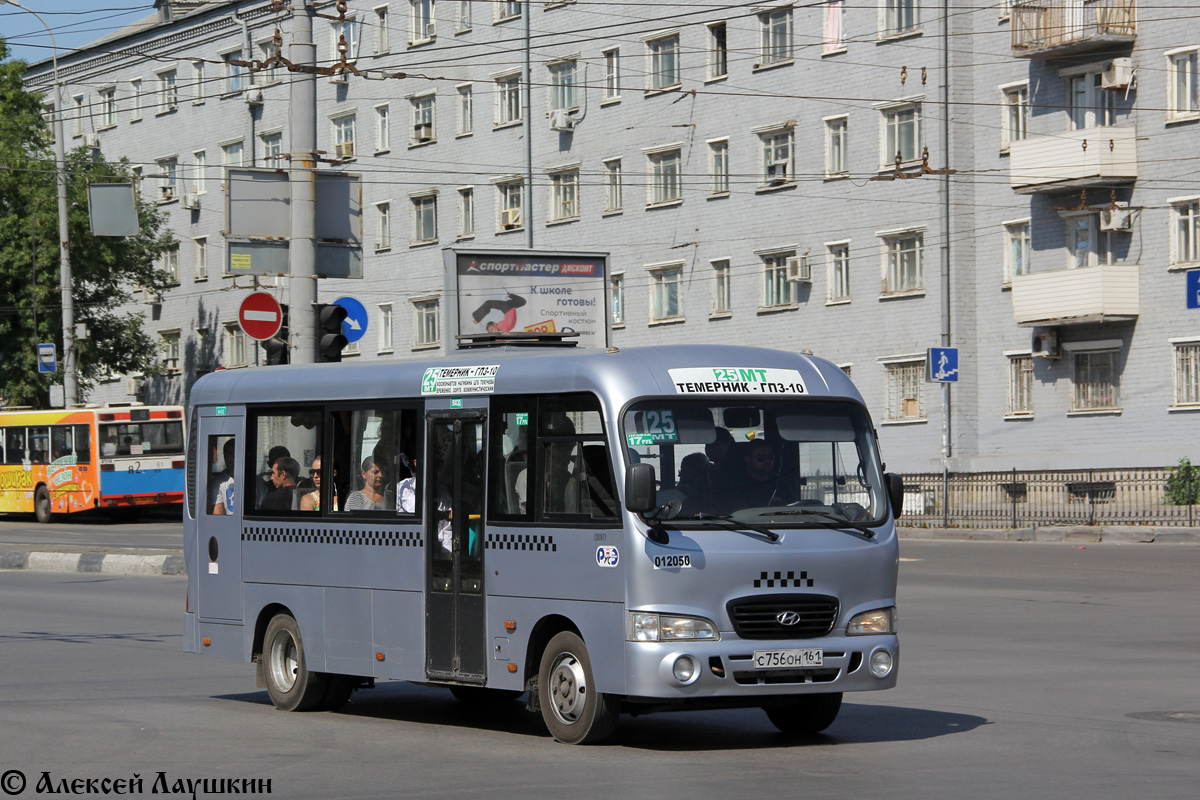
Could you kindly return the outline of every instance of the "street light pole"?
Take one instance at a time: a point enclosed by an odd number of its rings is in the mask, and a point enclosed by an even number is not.
[[[72,277],[69,249],[67,193],[62,99],[58,73],[57,50],[52,29],[38,13],[21,5],[17,0],[1,0],[31,14],[45,27],[51,41],[53,70],[54,112],[53,116],[60,254],[60,290],[62,310],[63,366],[64,392],[65,405],[69,408],[79,403],[78,377],[76,367]]]

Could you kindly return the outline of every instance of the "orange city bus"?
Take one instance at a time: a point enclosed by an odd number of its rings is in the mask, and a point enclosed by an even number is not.
[[[0,513],[34,513],[39,522],[49,522],[53,515],[103,509],[113,514],[132,515],[143,509],[182,504],[186,442],[182,410],[180,406],[116,406],[42,410],[0,410]]]

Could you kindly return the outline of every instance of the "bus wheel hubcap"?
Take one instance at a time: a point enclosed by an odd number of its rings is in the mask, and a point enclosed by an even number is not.
[[[549,686],[552,706],[558,719],[565,724],[574,724],[580,719],[586,701],[588,688],[585,674],[581,663],[573,654],[565,653],[557,658],[549,677]]]
[[[271,643],[269,666],[274,684],[282,691],[287,692],[291,690],[295,683],[298,672],[298,661],[296,645],[292,637],[285,631],[279,631]]]

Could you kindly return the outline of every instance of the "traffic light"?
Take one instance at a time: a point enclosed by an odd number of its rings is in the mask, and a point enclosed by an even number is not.
[[[348,310],[338,304],[317,304],[318,324],[318,362],[340,362],[342,351],[348,344],[348,340],[342,332],[342,323],[348,316]]]
[[[281,327],[274,337],[260,342],[266,353],[266,365],[290,364],[289,355],[288,305],[281,305],[282,317]]]

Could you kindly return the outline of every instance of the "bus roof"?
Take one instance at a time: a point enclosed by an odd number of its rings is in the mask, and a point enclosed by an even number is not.
[[[273,402],[315,402],[354,399],[422,397],[422,383],[429,368],[496,367],[491,395],[584,391],[596,392],[613,409],[636,397],[687,394],[746,398],[763,396],[739,391],[740,378],[799,376],[807,395],[847,398],[862,403],[861,396],[841,368],[824,359],[805,354],[761,348],[721,345],[670,345],[606,350],[501,346],[452,354],[432,354],[407,358],[333,364],[289,365],[216,371],[194,383],[189,402],[194,406]]]

